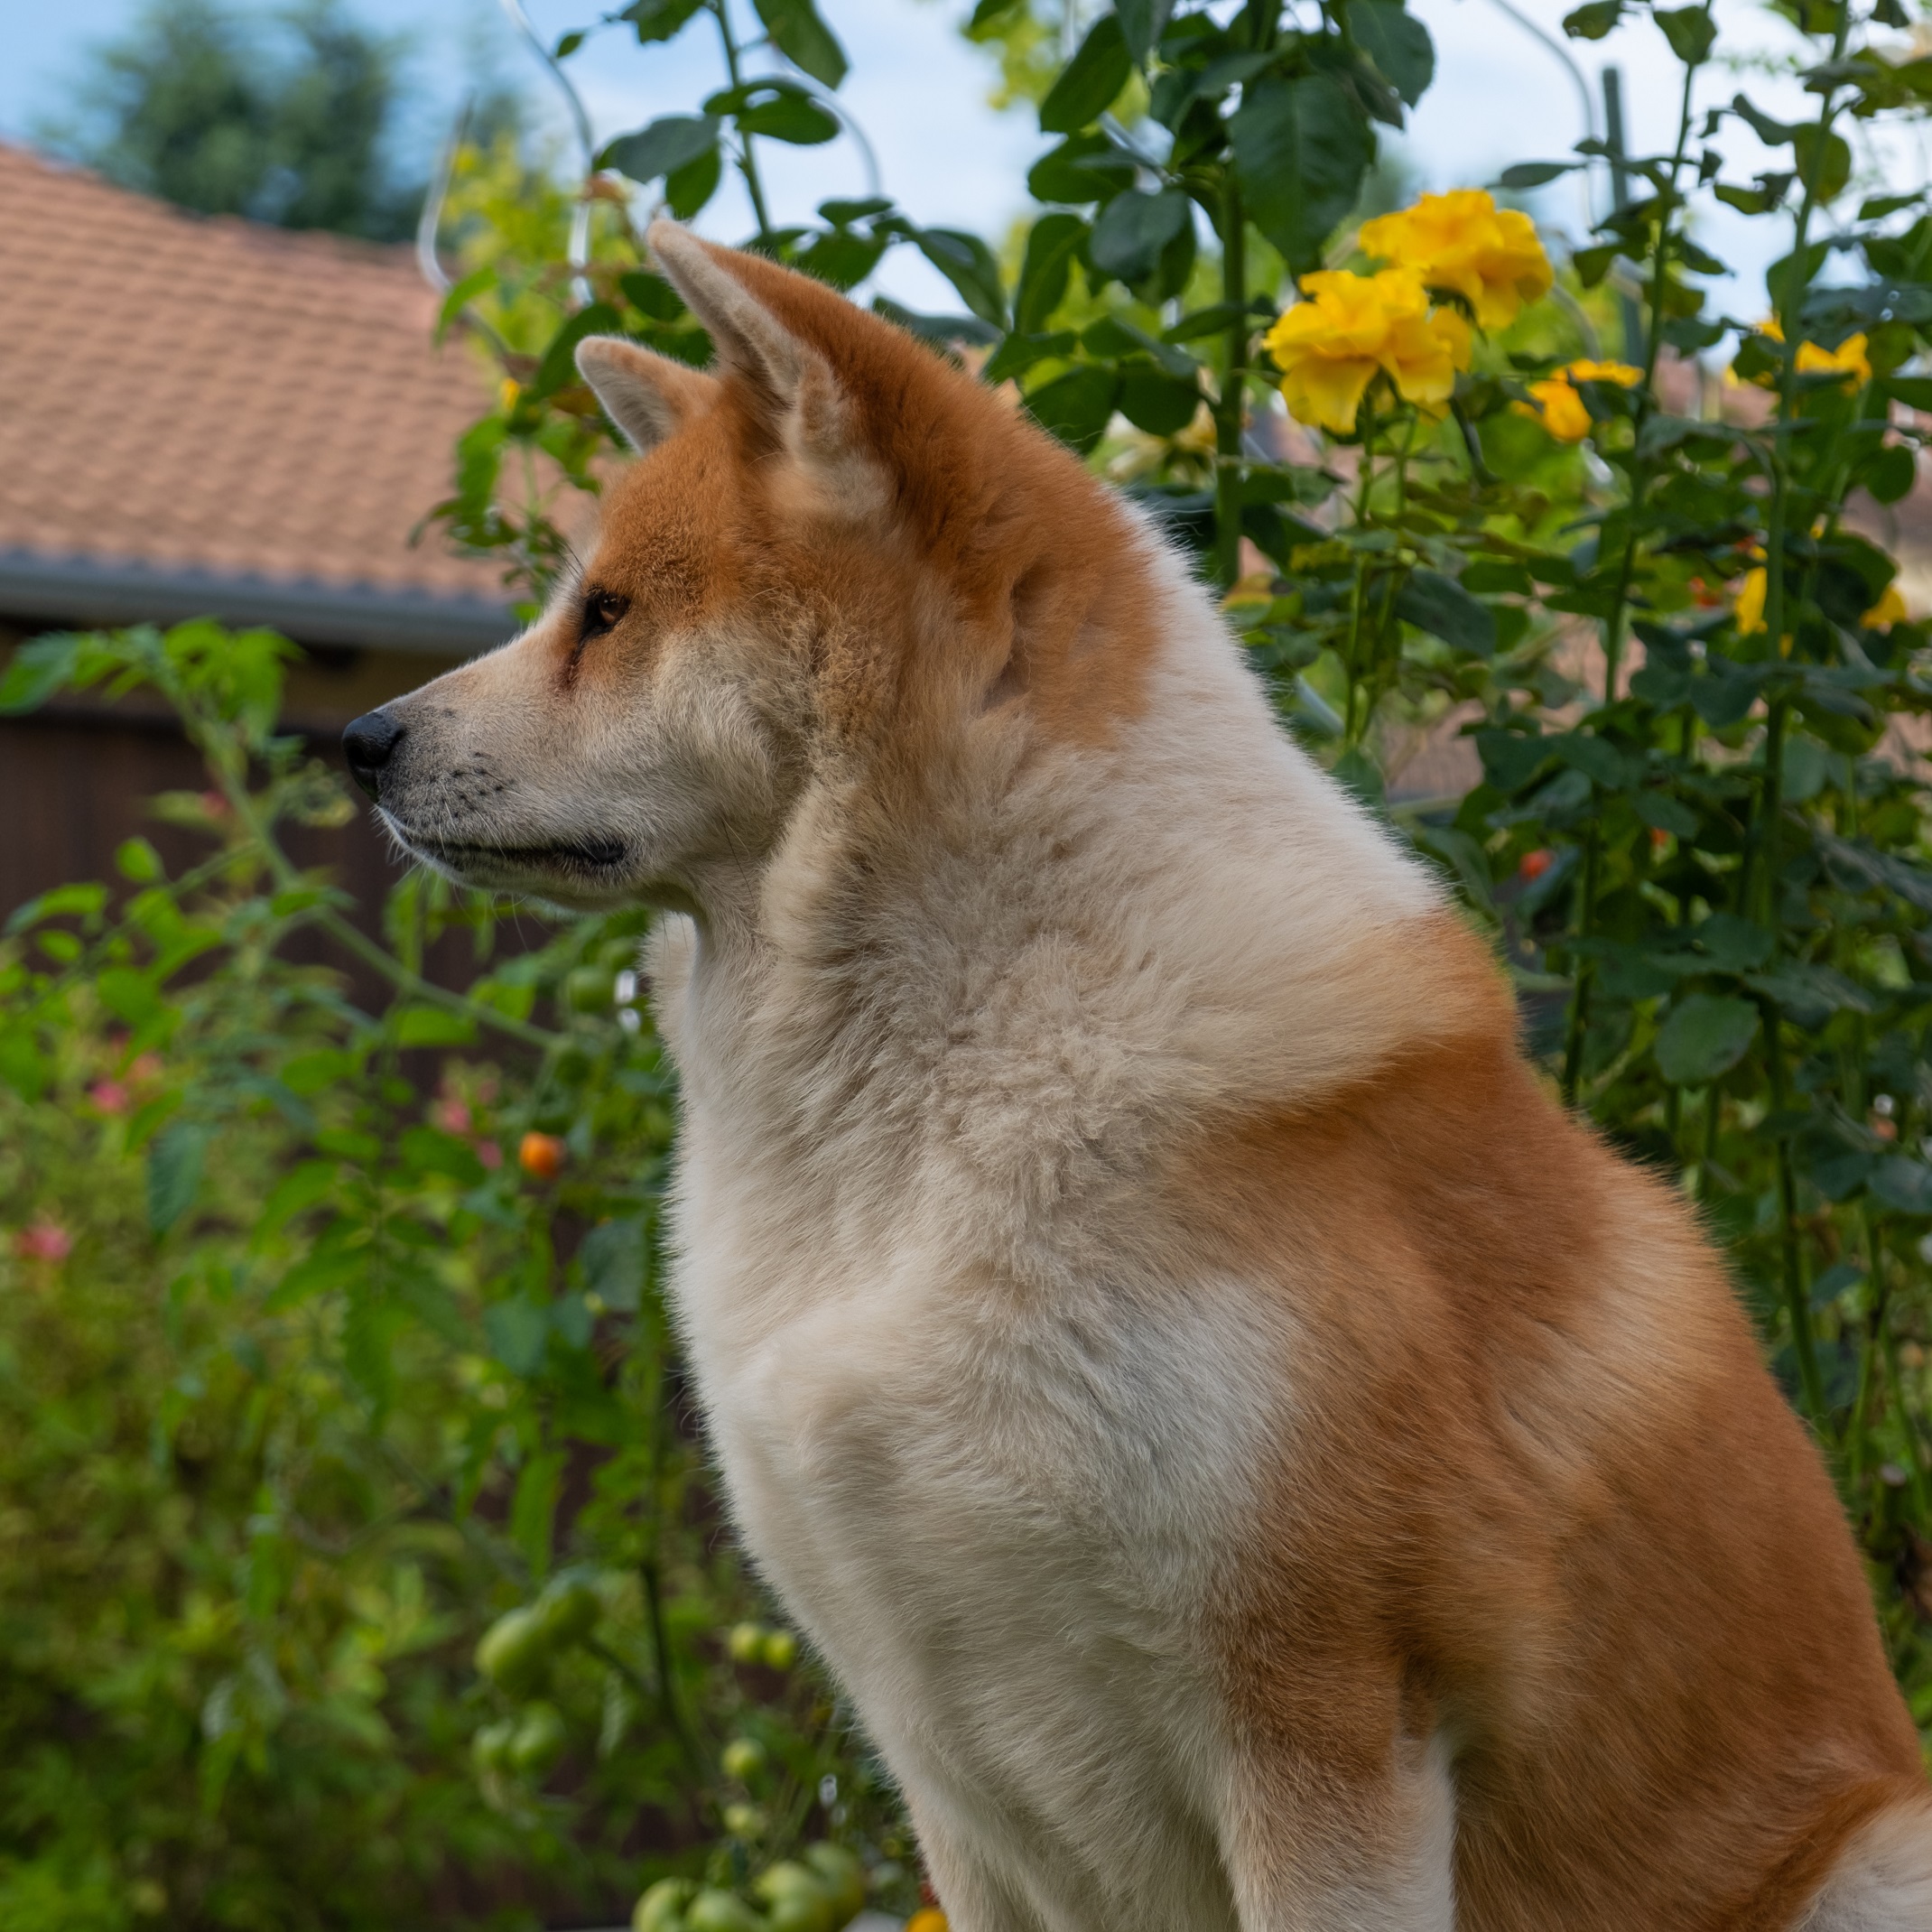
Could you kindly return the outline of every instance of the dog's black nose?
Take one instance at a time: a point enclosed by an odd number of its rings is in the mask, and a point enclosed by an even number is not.
[[[373,800],[379,797],[381,776],[404,733],[404,727],[385,711],[378,710],[356,718],[345,729],[342,741],[346,760],[357,783]]]

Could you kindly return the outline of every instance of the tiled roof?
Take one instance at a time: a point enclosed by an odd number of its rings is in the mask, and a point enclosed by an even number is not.
[[[410,530],[450,490],[451,440],[488,403],[487,375],[461,339],[432,345],[434,302],[406,250],[187,214],[19,149],[0,144],[0,553],[206,581],[244,579],[333,591],[500,605],[504,597],[491,565],[454,556],[433,529],[413,549]]]

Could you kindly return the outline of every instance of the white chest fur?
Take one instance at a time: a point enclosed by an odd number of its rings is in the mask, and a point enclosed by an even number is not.
[[[1234,1286],[1183,1294],[1129,1276],[1048,1301],[923,1237],[945,1221],[907,1196],[896,1242],[848,1253],[831,1199],[787,1203],[793,1240],[774,1240],[773,1202],[750,1198],[759,1181],[711,1160],[699,1127],[685,1159],[678,1221],[691,1231],[678,1280],[681,1315],[740,1529],[764,1571],[842,1679],[914,1807],[923,1834],[1026,1904],[1025,1918],[1066,1931],[1232,1924],[1216,1842],[1221,1695],[1199,1627],[1204,1600],[1246,1502],[1272,1393],[1259,1368],[1270,1317]]]

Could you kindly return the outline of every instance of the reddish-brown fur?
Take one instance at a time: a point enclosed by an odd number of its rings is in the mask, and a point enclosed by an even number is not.
[[[1229,1122],[1175,1173],[1176,1203],[1212,1264],[1290,1289],[1312,1346],[1291,1364],[1302,1424],[1283,1447],[1271,1521],[1253,1560],[1225,1580],[1220,1616],[1226,1679],[1260,1774],[1287,1805],[1349,1807],[1358,1818],[1387,1801],[1391,1729],[1419,1743],[1440,1726],[1455,1746],[1457,1923],[1486,1932],[1653,1927],[1734,1932],[1788,1926],[1858,1825],[1919,1777],[1918,1741],[1885,1664],[1858,1557],[1818,1456],[1772,1383],[1722,1270],[1674,1194],[1614,1156],[1541,1091],[1493,1007],[1463,1039],[1402,1057],[1310,1111]]]
[[[640,605],[627,637],[655,637],[765,591],[760,616],[776,612],[814,655],[823,721],[847,736],[893,724],[956,725],[961,710],[1024,697],[1044,735],[1089,742],[1145,709],[1147,668],[1156,642],[1149,573],[1133,527],[1116,500],[1067,452],[1026,424],[989,391],[961,378],[928,348],[858,311],[827,288],[757,258],[714,248],[711,255],[836,371],[852,441],[870,459],[890,494],[884,516],[850,519],[836,506],[798,505],[773,487],[781,460],[759,388],[738,367],[726,367],[711,406],[618,478],[611,492],[591,575]],[[921,663],[919,652],[942,620],[952,647],[950,662]],[[609,675],[621,673],[622,654],[605,653]],[[945,608],[931,608],[935,585]]]

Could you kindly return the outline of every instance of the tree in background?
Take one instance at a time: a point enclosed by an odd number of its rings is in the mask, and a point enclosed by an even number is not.
[[[348,16],[339,0],[311,0],[279,17],[283,47],[275,51],[258,21],[216,0],[151,0],[128,36],[97,48],[82,90],[80,123],[43,130],[44,140],[120,184],[203,214],[237,214],[293,228],[320,228],[376,239],[397,239],[411,233],[423,192],[421,182],[399,179],[391,149],[403,97],[400,42],[371,32]]]

